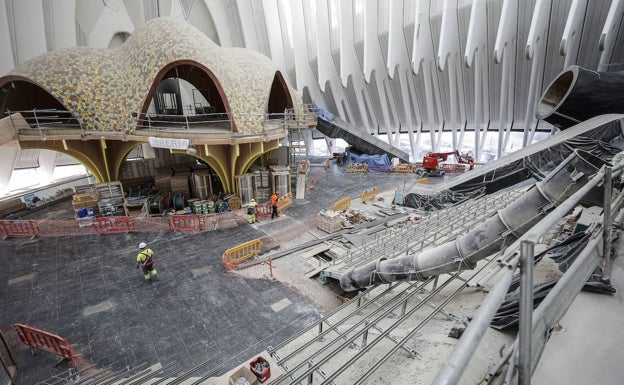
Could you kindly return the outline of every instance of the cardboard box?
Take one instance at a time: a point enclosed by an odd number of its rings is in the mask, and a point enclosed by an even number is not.
[[[259,356],[250,362],[250,369],[252,373],[256,376],[261,383],[263,383],[271,376],[270,365],[263,357]]]
[[[229,385],[257,385],[258,383],[257,377],[253,374],[249,368],[245,366],[241,366],[241,367],[232,373],[229,378]],[[244,378],[246,381],[240,379]]]

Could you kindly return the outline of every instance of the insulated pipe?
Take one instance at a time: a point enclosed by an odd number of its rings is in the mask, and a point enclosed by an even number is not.
[[[624,105],[622,101],[624,97],[624,71],[616,72],[603,72],[591,71],[574,65],[569,67],[558,75],[547,88],[538,103],[536,117],[546,121],[563,130],[595,116],[612,113],[624,113]]]
[[[361,289],[370,286],[399,281],[425,280],[429,277],[464,269],[473,269],[478,261],[508,246],[542,219],[552,205],[557,206],[579,189],[604,165],[608,163],[583,150],[576,150],[544,179],[507,207],[499,211],[483,223],[463,236],[458,237],[454,240],[414,255],[407,255],[391,259],[382,258],[346,272],[340,279],[340,284],[343,290],[350,291]],[[591,202],[596,205],[602,205],[602,202]]]

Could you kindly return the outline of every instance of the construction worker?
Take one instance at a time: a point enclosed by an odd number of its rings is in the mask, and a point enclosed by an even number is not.
[[[247,217],[249,224],[255,223],[256,221],[255,213],[255,209],[257,205],[257,202],[252,198],[248,204],[247,211]]]
[[[154,266],[153,256],[154,254],[152,250],[148,248],[146,242],[141,242],[139,245],[140,252],[137,256],[137,261],[136,266],[138,270],[140,265],[144,274],[144,277],[147,282],[151,282],[151,275],[155,279],[157,279],[157,272]]]
[[[272,219],[278,217],[279,217],[278,212],[278,205],[279,191],[275,191],[275,193],[270,197],[270,201],[272,208],[272,213],[271,217]]]

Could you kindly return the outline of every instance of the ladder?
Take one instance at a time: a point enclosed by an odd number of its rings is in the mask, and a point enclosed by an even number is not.
[[[292,189],[292,191],[297,191],[296,199],[303,199],[306,181],[306,174],[301,174],[299,168],[299,162],[304,161],[308,161],[308,156],[304,133],[298,124],[293,126],[289,126],[289,161]]]
[[[297,168],[298,162],[304,160],[308,160],[308,155],[305,140],[304,134],[299,126],[295,126],[293,127],[289,127],[289,154],[290,168],[292,172],[297,173]]]

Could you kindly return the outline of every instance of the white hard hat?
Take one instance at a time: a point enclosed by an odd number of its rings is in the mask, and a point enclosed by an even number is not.
[[[145,242],[141,242],[139,245],[139,248],[142,249],[146,248],[147,244]]]
[[[255,202],[255,198],[254,200],[252,197],[251,202]]]

